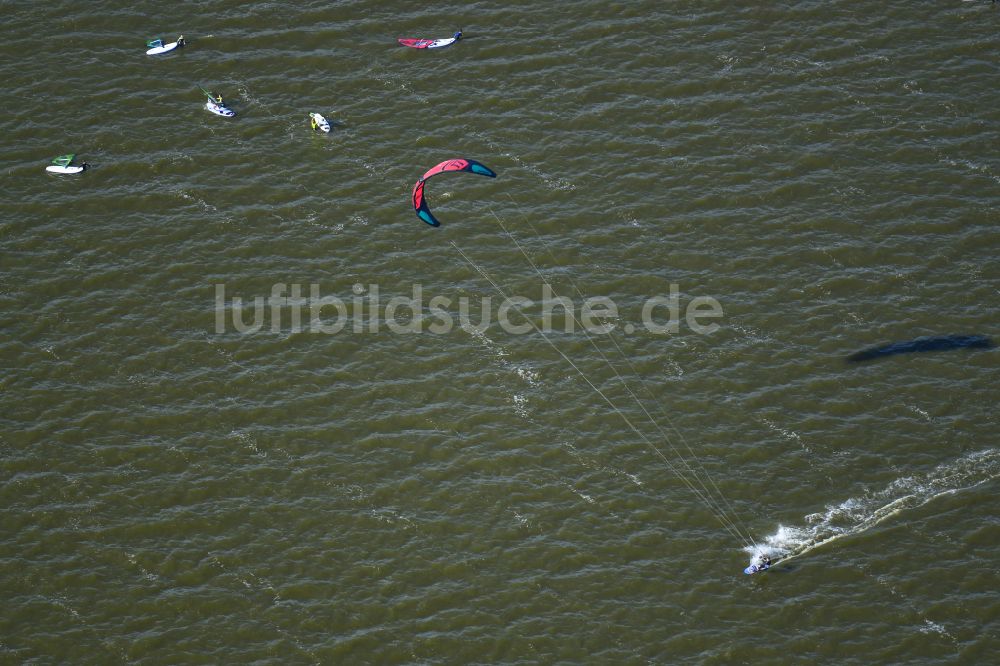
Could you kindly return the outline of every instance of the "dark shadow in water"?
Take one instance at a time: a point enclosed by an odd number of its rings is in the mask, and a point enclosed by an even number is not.
[[[948,336],[923,337],[908,341],[894,343],[857,352],[847,357],[847,362],[861,362],[898,354],[973,348],[989,349],[996,346],[989,337],[980,335],[950,335]]]

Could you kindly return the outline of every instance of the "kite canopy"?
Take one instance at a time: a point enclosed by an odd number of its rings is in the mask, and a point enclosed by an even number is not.
[[[462,31],[460,30],[451,37],[442,39],[400,38],[397,40],[401,45],[417,49],[435,49],[450,46],[462,38]]]
[[[496,174],[486,166],[478,162],[462,158],[443,161],[427,171],[414,185],[412,193],[412,201],[414,209],[420,219],[432,226],[436,227],[440,224],[430,211],[424,193],[424,187],[428,179],[441,173],[450,172],[467,172],[495,178]]]
[[[433,45],[438,40],[432,39],[399,38],[397,41],[402,45],[418,49],[425,49]]]

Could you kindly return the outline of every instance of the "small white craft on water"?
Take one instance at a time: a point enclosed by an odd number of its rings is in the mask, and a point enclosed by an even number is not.
[[[329,122],[321,114],[313,112],[309,114],[311,121],[311,127],[315,130],[321,131],[325,133],[329,133],[331,129]]]
[[[81,165],[70,165],[76,154],[66,154],[58,157],[52,160],[52,164],[46,167],[46,171],[50,173],[63,174],[75,174],[83,172],[89,166],[86,162]]]
[[[457,41],[457,38],[453,37],[454,38],[448,38],[431,40],[431,43],[425,47],[431,49],[436,48],[441,48],[449,46]]]
[[[225,106],[223,99],[221,95],[217,95],[199,86],[200,90],[205,94],[207,100],[205,108],[212,113],[224,117],[232,117],[236,115],[234,111]]]
[[[76,174],[84,171],[86,167],[84,166],[65,166],[51,165],[46,167],[46,172],[61,174]]]
[[[185,45],[185,41],[182,34],[174,43],[163,44],[162,39],[158,39],[147,42],[148,49],[146,52],[147,55],[157,55],[169,52]]]
[[[205,107],[207,110],[217,115],[225,117],[232,117],[236,115],[234,111],[223,105],[210,101],[206,101]]]

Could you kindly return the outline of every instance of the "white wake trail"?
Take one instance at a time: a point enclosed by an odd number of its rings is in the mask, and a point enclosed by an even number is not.
[[[790,526],[780,525],[775,533],[760,541],[758,546],[743,549],[755,560],[762,555],[769,555],[775,562],[793,559],[834,541],[861,533],[904,511],[920,507],[939,497],[964,491],[1000,477],[1000,449],[985,449],[942,464],[925,474],[904,477],[896,480],[883,489],[827,506],[825,511],[804,516],[804,526]]]

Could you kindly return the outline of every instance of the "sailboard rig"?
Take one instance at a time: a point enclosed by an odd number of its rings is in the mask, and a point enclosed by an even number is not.
[[[185,41],[182,34],[175,42],[164,44],[162,39],[158,38],[153,40],[147,41],[147,55],[156,55],[172,51],[177,48],[185,45]]]
[[[310,124],[312,129],[326,133],[330,132],[331,127],[328,120],[324,116],[317,112],[309,112]]]
[[[64,154],[53,159],[51,165],[46,167],[46,171],[51,173],[66,174],[75,174],[83,171],[89,166],[85,163],[77,166],[72,164],[76,154]]]
[[[234,111],[226,106],[222,99],[222,95],[216,95],[200,86],[200,90],[206,95],[207,99],[205,106],[207,110],[217,115],[224,117],[232,117],[236,115]]]

